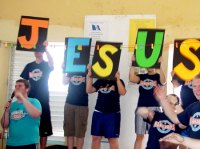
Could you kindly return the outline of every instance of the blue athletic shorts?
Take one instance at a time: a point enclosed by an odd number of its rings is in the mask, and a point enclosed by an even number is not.
[[[91,135],[96,136],[104,136],[106,138],[118,138],[120,133],[120,126],[121,116],[120,112],[114,113],[103,113],[98,111],[94,111],[92,119],[91,134]]]

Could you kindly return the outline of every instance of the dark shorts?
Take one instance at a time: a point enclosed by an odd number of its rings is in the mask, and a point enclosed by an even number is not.
[[[92,119],[91,134],[91,135],[98,136],[104,136],[106,138],[118,138],[120,133],[120,124],[121,116],[120,112],[114,113],[104,113],[96,111],[94,111]]]
[[[40,123],[40,137],[45,137],[49,136],[53,134],[52,129],[51,116],[50,112],[50,108],[49,103],[44,103],[40,102],[42,107],[42,111]]]
[[[31,145],[17,146],[8,146],[7,144],[6,149],[39,149],[38,146],[38,144],[29,144]]]
[[[64,136],[74,136],[78,138],[82,138],[85,137],[85,134],[87,127],[88,112],[89,110],[88,106],[79,106],[73,105],[66,103],[64,109],[64,120],[63,124]]]

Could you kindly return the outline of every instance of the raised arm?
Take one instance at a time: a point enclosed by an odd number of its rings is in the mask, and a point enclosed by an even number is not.
[[[116,75],[115,75],[118,88],[118,91],[120,95],[125,95],[126,94],[126,90],[120,79],[120,73],[118,72],[117,71]]]
[[[49,67],[53,69],[54,67],[54,62],[52,57],[47,48],[48,44],[48,41],[44,41],[43,46],[44,44],[45,50],[45,52],[47,56],[48,62]]]
[[[4,105],[5,110],[2,116],[1,121],[1,125],[3,129],[4,129],[8,128],[9,124],[9,114],[11,102],[8,101],[5,105],[5,107]]]
[[[64,63],[62,63],[62,67],[61,65],[63,71],[63,75],[62,80],[63,85],[65,85],[69,84],[70,78],[65,75],[67,75],[64,71]]]
[[[176,144],[180,144],[188,147],[192,149],[199,149],[200,143],[200,139],[195,139],[179,135],[180,134],[175,133],[171,133],[166,136],[160,139],[160,141],[164,141]]]
[[[21,100],[23,103],[27,111],[31,117],[36,118],[40,116],[41,114],[41,110],[37,109],[33,104],[28,101],[26,97],[23,96],[21,92],[15,92],[15,97]]]
[[[171,107],[169,102],[167,102],[165,93],[163,88],[161,88],[157,86],[154,90],[154,95],[157,101],[159,102],[162,107],[164,111],[164,112],[171,121],[176,124],[180,124],[180,121],[178,120],[177,113],[175,113],[174,109]]]
[[[129,72],[129,81],[134,83],[138,83],[140,80],[140,78],[135,74],[134,70],[134,66],[131,66]],[[135,61],[135,57],[133,54],[132,59],[132,61]]]
[[[69,84],[70,78],[66,76],[67,75],[63,73],[63,76],[62,83],[65,85]]]
[[[165,85],[166,83],[166,78],[162,68],[163,60],[161,56],[159,59],[160,67],[159,71],[160,77],[160,81],[162,85]]]
[[[166,80],[162,67],[160,65],[160,81],[162,85],[165,85],[166,84]]]

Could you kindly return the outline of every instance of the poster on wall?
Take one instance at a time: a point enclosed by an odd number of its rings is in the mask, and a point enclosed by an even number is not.
[[[173,65],[173,70],[176,76],[178,76],[181,80],[188,81],[192,80],[196,75],[200,73],[200,61],[199,63],[200,57],[200,39],[195,39],[190,38],[186,39],[176,39],[174,42],[174,46]]]
[[[97,41],[96,43],[93,60],[92,61],[92,66],[91,68],[92,72],[92,76],[93,78],[110,79],[115,79],[115,75],[118,70],[119,63],[120,59],[121,51],[121,47],[122,43],[114,42],[107,42]]]
[[[136,41],[136,45],[137,45],[134,51],[135,59],[135,60],[136,61],[132,62],[132,66],[135,66],[143,68],[160,68],[160,64],[158,61],[162,53],[164,38],[165,29],[138,29],[137,37]]]
[[[91,47],[91,51],[90,55],[93,55],[94,53],[96,41],[105,41],[107,39],[108,33],[108,22],[106,22],[102,20],[97,20],[99,21],[94,20],[92,21],[87,22],[87,25],[85,25],[85,36],[83,37],[91,37],[92,39],[91,45],[92,45]]]
[[[49,22],[49,18],[45,18],[28,16],[22,16],[20,21],[19,32],[18,31],[17,45],[16,50],[29,51],[42,51],[42,53],[45,49],[43,45],[43,42],[47,39],[47,35]]]
[[[84,33],[84,37],[91,37],[92,39],[92,47],[94,48],[96,41],[110,41],[123,42],[123,46],[128,52],[133,51],[133,47],[134,47],[138,28],[155,28],[156,26],[156,16],[154,15],[97,15],[93,16],[86,16],[85,18]],[[90,51],[93,53],[94,49]]]
[[[90,52],[91,42],[91,38],[74,38],[70,37],[72,38],[66,38],[65,41],[66,48],[64,56],[64,72],[67,73],[71,73],[75,74],[80,73],[86,73],[87,68],[87,64],[89,63]]]
[[[91,15],[85,16],[84,29],[84,37],[91,37],[92,39],[90,62],[92,62],[92,61],[96,40],[101,41],[113,42],[112,41],[118,42],[122,42],[123,44],[121,48],[122,49],[121,54],[119,66],[119,71],[124,73],[119,74],[124,80],[125,82],[129,83],[129,80],[127,76],[128,76],[129,68],[132,64],[131,62],[131,58],[133,54],[133,49],[130,49],[131,47],[134,48],[137,34],[137,30],[142,27],[145,28],[155,28],[156,26],[156,15],[150,14],[148,14],[144,15]]]

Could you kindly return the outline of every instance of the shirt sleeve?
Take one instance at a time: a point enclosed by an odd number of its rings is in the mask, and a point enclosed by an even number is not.
[[[42,108],[40,102],[39,103],[38,98],[37,100],[36,98],[31,101],[31,102],[34,106],[35,107],[40,111],[42,111]]]
[[[163,85],[162,84],[160,81],[160,74],[156,73],[156,75],[157,81],[159,85]]]
[[[20,77],[24,79],[29,80],[29,73],[28,68],[28,64],[27,64],[24,69],[20,75]]]
[[[142,79],[143,74],[137,74],[136,76],[140,77],[139,78],[139,82],[138,80],[137,84],[140,84],[140,82]]]
[[[46,66],[45,67],[46,71],[50,73],[50,72],[54,70],[54,67],[50,67],[47,61],[44,61]]]
[[[121,78],[120,80],[124,87],[125,87],[125,84],[123,80]]]
[[[189,107],[191,106],[188,107],[182,112],[177,115],[178,119],[180,122],[181,123],[186,126],[190,125],[189,124],[190,117],[189,114]]]
[[[94,84],[93,82],[93,86],[96,90],[97,92],[99,90],[100,86],[100,80],[97,80]]]

